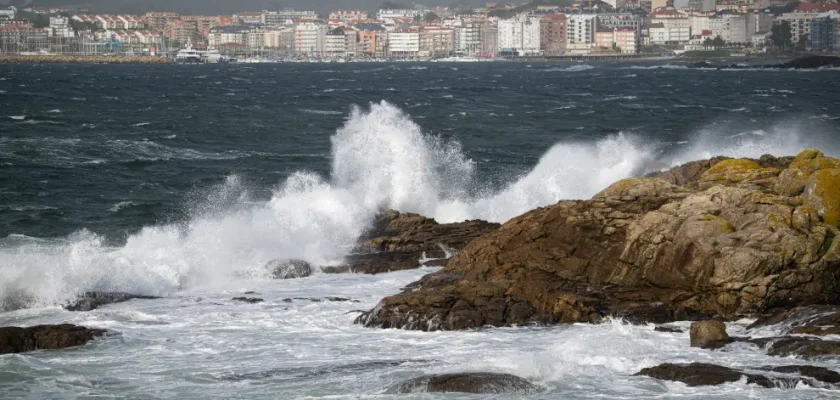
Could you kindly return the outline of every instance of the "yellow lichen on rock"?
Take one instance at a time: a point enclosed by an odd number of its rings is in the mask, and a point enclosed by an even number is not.
[[[593,198],[606,197],[621,197],[625,196],[636,197],[647,194],[651,194],[660,192],[664,189],[675,188],[675,186],[669,182],[658,178],[627,178],[614,183],[594,196]]]
[[[779,170],[775,168],[763,168],[755,162],[747,159],[729,159],[717,163],[702,175],[701,182],[733,183],[737,183],[745,181],[753,181],[775,177],[779,174]]]
[[[823,169],[813,173],[808,180],[805,189],[803,197],[805,204],[814,208],[826,224],[836,226],[840,225],[840,168],[836,169]]]
[[[803,191],[811,174],[819,170],[840,168],[840,160],[830,157],[826,157],[821,151],[813,149],[806,149],[799,153],[789,167],[779,175],[779,180],[774,189],[776,193],[787,196],[795,196]]]

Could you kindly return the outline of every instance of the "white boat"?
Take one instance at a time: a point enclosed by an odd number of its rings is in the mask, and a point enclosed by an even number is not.
[[[190,64],[191,63],[204,63],[205,61],[203,54],[204,52],[197,50],[192,47],[191,41],[188,42],[185,48],[180,50],[176,55],[175,60],[176,63]]]

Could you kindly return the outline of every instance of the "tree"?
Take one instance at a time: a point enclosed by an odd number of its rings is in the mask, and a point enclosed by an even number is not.
[[[770,41],[773,47],[778,49],[783,52],[787,48],[792,46],[792,33],[790,23],[787,21],[782,21],[778,24],[774,24],[771,29]]]
[[[796,46],[797,50],[802,51],[806,51],[810,45],[810,42],[808,37],[804,35],[801,35],[799,41],[798,41]]]
[[[712,38],[706,38],[703,42],[703,46],[708,48],[709,47],[713,47],[714,45]]]
[[[723,47],[726,44],[724,40],[718,35],[713,39],[712,44],[716,49]]]
[[[428,12],[424,15],[423,19],[425,22],[429,22],[437,20],[439,17],[436,13],[432,12]]]

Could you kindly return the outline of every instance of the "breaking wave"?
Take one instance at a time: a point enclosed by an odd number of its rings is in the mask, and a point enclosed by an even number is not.
[[[806,135],[793,123],[742,135],[722,134],[719,128],[696,132],[695,139],[687,143],[653,143],[633,134],[617,134],[595,141],[558,143],[551,147],[528,173],[512,178],[503,188],[487,189],[476,175],[476,163],[467,156],[459,143],[426,133],[403,111],[387,102],[372,104],[369,109],[355,108],[331,140],[332,164],[329,176],[299,170],[274,189],[270,200],[253,198],[247,183],[234,175],[200,195],[190,196],[190,216],[182,223],[145,227],[120,246],[112,245],[103,237],[84,230],[57,241],[14,236],[0,239],[0,300],[25,299],[31,305],[62,304],[83,291],[121,291],[147,295],[166,295],[195,288],[230,287],[238,276],[259,274],[267,261],[280,258],[302,259],[319,266],[339,264],[379,210],[394,209],[431,216],[444,223],[478,218],[502,222],[533,208],[552,204],[561,199],[587,199],[613,182],[678,163],[720,155],[758,157],[763,154],[794,155],[804,147],[816,146],[836,155],[830,136]],[[119,203],[110,211],[118,211],[130,203]]]

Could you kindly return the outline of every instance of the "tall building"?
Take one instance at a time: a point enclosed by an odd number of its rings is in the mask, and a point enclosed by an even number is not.
[[[549,14],[540,19],[540,45],[542,50],[549,54],[563,52],[566,48],[566,44],[567,30],[566,32],[567,18],[565,14]]]
[[[420,32],[420,56],[425,57],[430,57],[435,58],[451,56],[454,50],[454,30],[450,28],[438,27],[425,27]]]
[[[595,33],[597,29],[597,16],[594,14],[576,14],[568,16],[567,35],[567,42],[566,47],[570,50],[585,50],[589,49],[594,45]]]
[[[329,19],[334,20],[340,20],[344,21],[353,22],[367,19],[367,13],[362,10],[333,10],[329,15]]]
[[[180,18],[180,14],[176,13],[164,12],[150,12],[145,14],[146,25],[151,29],[156,30],[162,30],[166,29],[170,21],[175,20]]]
[[[519,55],[538,54],[541,50],[540,38],[541,34],[541,17],[536,15],[521,14],[513,18],[498,21],[498,45],[501,52],[513,52]]]
[[[825,13],[811,20],[809,40],[809,50],[818,52],[829,51],[837,51],[840,47],[838,43],[838,38],[840,38],[840,16],[836,13]]]
[[[313,11],[280,10],[282,11],[263,11],[261,14],[261,23],[268,26],[286,25],[288,21],[296,20],[307,21],[313,21],[317,19],[317,14]]]
[[[481,50],[480,55],[484,57],[493,57],[497,56],[499,52],[498,33],[498,29],[497,25],[486,24],[488,25],[483,26],[481,30]]]
[[[388,52],[390,57],[397,58],[415,58],[419,56],[420,48],[420,33],[416,31],[412,31],[396,31],[388,33]]]
[[[358,33],[351,28],[339,27],[326,32],[325,43],[325,52],[327,57],[342,58],[355,56],[357,48]]]
[[[325,25],[312,22],[297,24],[295,31],[295,52],[298,54],[317,57],[323,57],[325,50],[326,34],[329,28]]]

